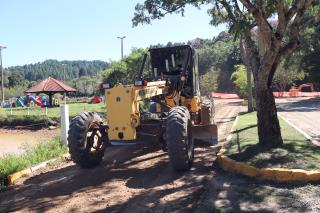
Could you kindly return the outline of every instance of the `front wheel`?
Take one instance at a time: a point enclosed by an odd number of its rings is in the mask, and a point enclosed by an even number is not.
[[[178,106],[173,108],[169,111],[168,120],[167,118],[166,136],[168,152],[171,164],[172,164],[175,170],[180,171],[186,171],[191,168],[194,157],[194,147],[191,129],[191,125],[190,114],[187,108],[182,106]]]
[[[98,114],[94,112],[82,112],[72,119],[70,124],[68,138],[68,145],[70,154],[72,159],[75,163],[81,167],[86,168],[90,168],[100,164],[103,158],[106,146],[105,145],[103,136],[105,135],[100,129],[100,125],[102,124],[102,120]]]

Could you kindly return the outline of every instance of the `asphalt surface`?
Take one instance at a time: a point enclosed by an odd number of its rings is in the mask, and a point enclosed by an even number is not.
[[[281,99],[276,99],[276,101],[278,112],[281,115],[296,126],[305,132],[315,140],[320,141],[320,98],[279,98]]]

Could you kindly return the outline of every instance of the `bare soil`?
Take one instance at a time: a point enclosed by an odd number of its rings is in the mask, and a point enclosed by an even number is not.
[[[15,129],[0,129],[0,156],[2,156],[6,154],[19,154],[23,153],[23,146],[27,146],[34,145],[40,142],[45,141],[58,135],[58,131],[56,130],[43,129],[39,130],[35,130]]]
[[[106,151],[106,157],[101,166],[89,170],[81,169],[71,162],[63,162],[45,169],[24,179],[14,188],[0,194],[0,212],[215,212],[221,210],[226,210],[231,212],[248,211],[272,212],[279,211],[319,211],[319,199],[320,187],[312,185],[299,186],[277,185],[261,182],[220,171],[214,163],[218,149],[197,148],[194,165],[190,172],[177,173],[170,166],[167,155],[156,146],[139,145],[141,146],[111,147]],[[223,141],[230,129],[237,112],[241,109],[239,100],[230,100],[226,101],[217,101],[216,119],[218,124],[220,141]]]

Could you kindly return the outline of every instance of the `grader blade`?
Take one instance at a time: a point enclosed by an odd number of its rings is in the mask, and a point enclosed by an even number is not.
[[[192,126],[192,133],[195,144],[195,145],[210,146],[216,145],[218,142],[218,135],[217,126],[214,124],[210,124],[212,125],[196,125]]]

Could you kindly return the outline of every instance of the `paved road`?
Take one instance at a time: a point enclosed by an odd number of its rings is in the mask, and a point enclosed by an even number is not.
[[[320,98],[282,98],[280,99],[276,99],[277,106],[279,114],[286,118],[287,120],[291,122],[309,135],[316,140],[320,141]]]

